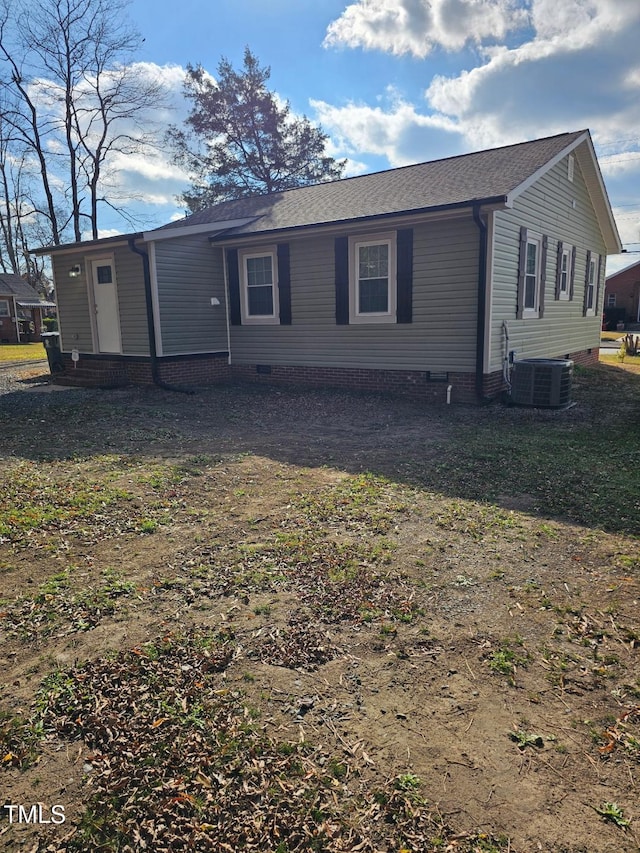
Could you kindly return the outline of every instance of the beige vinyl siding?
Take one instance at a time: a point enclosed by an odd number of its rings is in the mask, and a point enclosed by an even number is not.
[[[62,350],[68,352],[75,348],[82,352],[92,353],[94,349],[86,274],[87,271],[84,254],[76,254],[52,255],[53,274]],[[77,278],[69,278],[69,269],[80,263],[81,273]]]
[[[87,281],[93,258],[114,258],[121,332],[122,355],[149,355],[149,350],[142,259],[125,246],[107,247],[98,252],[55,254],[52,259],[62,347],[66,353],[75,348],[84,353],[94,353],[95,349],[92,325],[92,283]],[[76,278],[69,278],[69,269],[77,264],[81,265],[81,274]]]
[[[231,326],[232,362],[238,364],[268,364],[446,371],[472,371],[475,365],[475,346],[479,232],[471,217],[414,225],[413,322],[409,324],[392,323],[335,325],[334,236],[318,236],[290,241],[291,299],[292,325]],[[371,233],[391,230],[379,227]]]
[[[114,251],[123,354],[130,355],[149,355],[149,338],[144,278],[143,259],[127,247],[119,247]]]
[[[541,357],[561,357],[569,353],[599,347],[600,315],[603,301],[605,272],[605,246],[587,188],[576,156],[573,182],[568,181],[568,164],[566,156],[515,201],[513,210],[495,212],[493,280],[491,304],[492,308],[490,372],[500,368],[504,357],[502,323],[507,320],[510,337],[510,349],[516,350],[518,358]],[[522,225],[539,235],[548,235],[544,313],[542,318],[516,319],[520,229]],[[576,247],[573,301],[555,300],[558,240]],[[583,306],[587,251],[601,255],[599,302],[594,316],[583,317]]]
[[[219,352],[227,350],[226,306],[222,250],[211,246],[206,234],[159,241],[155,243],[155,266],[161,330],[163,355],[174,355],[192,353]],[[213,297],[217,297],[220,303],[217,307],[210,304]]]

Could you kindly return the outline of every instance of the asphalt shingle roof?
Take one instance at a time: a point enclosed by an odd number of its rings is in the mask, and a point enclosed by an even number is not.
[[[375,216],[450,206],[503,197],[514,190],[586,131],[582,130],[546,138],[346,179],[314,185],[276,193],[223,202],[158,229],[203,225],[243,218],[258,217],[255,221],[235,229],[232,233],[246,234],[344,221]]]
[[[26,299],[35,300],[39,299],[38,294],[32,286],[27,282],[23,280],[21,276],[16,274],[0,273],[0,296],[13,295]]]

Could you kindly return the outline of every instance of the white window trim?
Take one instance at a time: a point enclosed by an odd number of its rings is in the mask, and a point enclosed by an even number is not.
[[[560,282],[559,299],[562,300],[569,301],[570,297],[570,287],[572,271],[572,247],[562,249],[561,263]],[[562,290],[562,266],[565,257],[567,258],[566,277],[566,289]]]
[[[596,303],[598,280],[598,254],[592,254],[589,263],[589,276],[587,285],[587,288],[592,287],[592,306],[587,308],[585,316],[595,316],[597,306]],[[591,269],[593,269],[593,281],[591,284]]]
[[[275,247],[271,246],[260,249],[247,249],[239,252],[240,301],[241,305],[241,321],[243,325],[280,325],[277,252]],[[273,301],[273,312],[268,315],[250,315],[249,311],[247,261],[252,258],[267,257],[271,257]]]
[[[541,262],[542,244],[542,236],[528,231],[526,245],[532,244],[536,245],[535,297],[534,307],[527,307],[523,305],[523,319],[534,318],[538,318],[540,314]],[[526,297],[526,263],[527,251],[525,248],[525,278],[523,294],[523,304]]]
[[[609,308],[613,308],[617,307],[616,304],[616,295],[617,294],[613,293],[611,294],[607,294],[607,307]]]
[[[11,308],[10,303],[8,299],[0,298],[0,309],[4,305],[6,305],[6,313],[0,310],[0,317],[9,318],[11,317]]]
[[[395,231],[377,234],[349,237],[349,324],[364,324],[397,323],[397,266],[396,235]],[[359,313],[358,308],[358,275],[359,271],[358,256],[360,246],[387,244],[389,248],[388,303],[388,311],[377,313],[369,312]]]

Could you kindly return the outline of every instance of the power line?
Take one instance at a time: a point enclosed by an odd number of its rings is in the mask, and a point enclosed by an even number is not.
[[[603,155],[608,158],[619,157],[611,163],[604,165],[614,165],[625,162],[634,161],[640,158],[640,152],[638,152],[624,157],[620,157],[616,154],[608,155]]]

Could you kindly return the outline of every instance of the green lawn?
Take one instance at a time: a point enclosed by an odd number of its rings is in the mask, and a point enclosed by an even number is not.
[[[27,361],[46,358],[46,354],[42,343],[36,343],[14,344],[4,344],[0,345],[0,362]]]
[[[626,355],[623,362],[619,359],[617,354],[602,354],[601,352],[599,359],[600,362],[607,365],[615,366],[627,371],[634,373],[640,373],[640,355],[636,356],[632,356]]]

